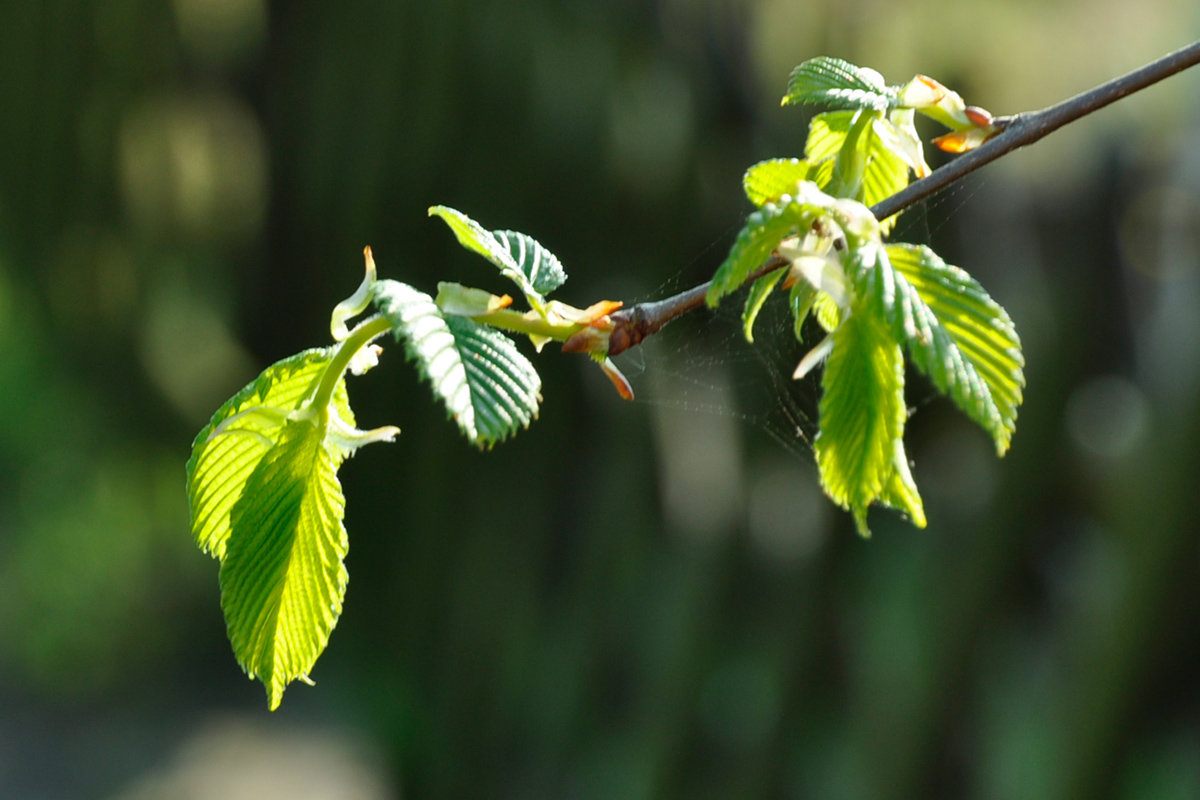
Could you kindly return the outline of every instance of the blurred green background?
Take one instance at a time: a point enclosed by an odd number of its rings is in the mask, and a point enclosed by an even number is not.
[[[369,448],[344,466],[351,583],[342,619],[309,687],[294,685],[274,715],[231,657],[220,612],[216,565],[190,543],[183,475],[191,439],[218,404],[274,360],[328,340],[328,312],[361,279],[361,247],[372,244],[382,274],[430,290],[443,278],[501,289],[486,263],[463,252],[424,208],[446,202],[493,227],[526,230],[560,255],[572,278],[559,294],[567,302],[652,299],[710,277],[747,211],[739,176],[756,159],[801,154],[806,116],[777,106],[791,66],[823,53],[877,68],[893,83],[924,71],[998,114],[1042,107],[1188,43],[1200,26],[1194,2],[896,3],[760,0],[402,2],[50,1],[5,3],[0,17],[0,796],[7,798],[479,797],[498,798],[1198,798],[1200,793],[1200,526],[1194,519],[1200,431],[1200,73],[1180,75],[1010,156],[907,214],[899,230],[973,272],[1014,317],[1026,347],[1029,385],[1011,455],[997,461],[986,437],[913,377],[909,446],[931,523],[923,532],[879,511],[868,542],[819,493],[808,444],[815,387],[786,378],[802,348],[760,328],[761,349],[739,346],[736,308],[695,315],[622,360],[640,400],[623,403],[586,359],[543,353],[543,418],[525,434],[485,455],[464,445],[394,348],[350,389],[361,424],[402,426],[397,444]]]

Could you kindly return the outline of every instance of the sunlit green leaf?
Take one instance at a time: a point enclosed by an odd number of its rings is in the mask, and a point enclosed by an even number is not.
[[[864,205],[872,206],[904,189],[909,184],[910,170],[899,135],[887,119],[875,119],[872,125],[868,145],[868,162],[863,177],[863,192],[859,199]],[[881,221],[884,234],[891,227],[889,220]],[[898,215],[889,219],[893,224]]]
[[[776,202],[784,195],[794,195],[799,181],[809,179],[810,167],[806,160],[791,158],[789,159],[773,159],[760,162],[749,168],[743,176],[743,187],[747,197],[755,206],[760,207],[769,202]]]
[[[828,332],[832,332],[841,324],[842,312],[836,301],[828,293],[817,291],[812,301],[812,309],[814,316],[822,328]]]
[[[908,186],[910,167],[909,143],[902,133],[887,118],[876,118],[862,133],[859,145],[863,162],[861,175],[854,197],[865,205],[872,206]],[[811,178],[823,189],[834,191],[835,165],[845,146],[857,111],[834,111],[817,115],[811,122],[806,147],[806,159],[811,165]],[[885,231],[896,221],[894,217],[884,223]]]
[[[828,186],[822,188],[832,196],[856,199],[861,199],[863,192],[863,179],[870,161],[870,152],[872,132],[872,124],[882,112],[873,112],[860,109],[854,113],[845,140],[833,161],[833,169]]]
[[[489,231],[465,214],[446,206],[433,206],[428,209],[429,215],[439,217],[449,226],[462,246],[482,256],[498,267],[503,275],[516,283],[533,309],[543,314],[545,300],[544,295],[566,282],[566,275],[558,258],[528,235],[510,231]]]
[[[786,93],[781,102],[782,105],[806,104],[822,104],[838,108],[865,108],[888,109],[897,103],[897,91],[885,85],[882,76],[873,69],[859,67],[840,59],[823,56],[807,60],[793,69],[788,81]]]
[[[903,394],[904,374],[901,352],[882,323],[870,312],[856,309],[833,334],[833,348],[827,360],[822,380],[823,394],[819,404],[819,431],[814,445],[821,482],[828,496],[835,502],[852,512],[860,533],[867,534],[866,516],[868,507],[886,493],[892,478],[896,443],[902,436],[906,412]]]
[[[753,342],[753,325],[763,305],[777,284],[786,273],[787,269],[779,269],[761,277],[754,282],[747,297],[743,313],[743,332],[747,342]]]
[[[402,283],[385,280],[377,283],[374,296],[377,307],[394,324],[396,338],[404,341],[407,354],[467,438],[476,445],[487,446],[507,438],[528,425],[537,416],[541,383],[535,368],[520,352],[513,341],[497,330],[464,317],[444,314],[431,297]]]
[[[221,594],[229,637],[238,661],[250,677],[260,679],[267,690],[269,708],[276,709],[286,686],[295,679],[306,680],[340,615],[348,577],[343,561],[349,545],[343,524],[344,500],[336,474],[345,452],[326,441],[324,428],[310,420],[288,422],[252,473],[231,515],[232,536],[220,570]]]
[[[912,475],[902,439],[894,441],[893,470],[878,501],[908,516],[913,525],[923,529],[927,523],[922,500]]]
[[[439,217],[446,223],[462,246],[482,256],[497,266],[515,268],[515,264],[508,252],[508,248],[500,243],[489,231],[474,220],[456,209],[439,205],[428,208],[428,215]]]
[[[850,129],[851,122],[857,112],[852,110],[822,112],[814,116],[810,123],[805,148],[805,156],[810,163],[815,164],[835,158],[841,148]]]
[[[711,307],[715,306],[721,297],[737,291],[747,279],[751,272],[764,263],[783,239],[808,226],[812,222],[814,211],[806,204],[791,202],[789,197],[789,202],[769,203],[749,215],[728,256],[718,269],[706,294],[706,302]]]
[[[247,481],[260,461],[273,444],[289,413],[299,408],[313,393],[333,355],[332,347],[305,351],[272,365],[220,407],[194,441],[187,467],[187,479],[192,531],[198,547],[218,558],[223,559],[230,533],[230,512],[242,494]],[[340,380],[333,400],[348,425],[355,423],[348,405],[344,382]]]
[[[857,282],[864,297],[868,297],[888,322],[896,339],[904,344],[914,364],[970,418],[982,426],[992,437],[1000,455],[1008,449],[1024,387],[1023,360],[1019,340],[1010,317],[969,274],[945,263],[928,247],[893,243],[878,251],[876,263],[861,271]]]

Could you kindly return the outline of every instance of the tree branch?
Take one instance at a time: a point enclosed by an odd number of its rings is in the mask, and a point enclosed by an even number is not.
[[[1200,62],[1200,40],[1131,72],[1042,110],[995,118],[995,124],[1004,130],[985,143],[872,207],[871,212],[879,219],[887,218],[944,189],[971,172],[1014,150],[1035,142],[1061,127],[1103,107],[1171,76]],[[609,355],[616,355],[638,344],[677,317],[701,305],[711,283],[707,282],[663,300],[638,304],[609,315],[615,325],[610,337]],[[774,255],[746,279],[748,283],[788,263]]]
[[[995,123],[1004,128],[1002,132],[975,149],[947,164],[926,178],[913,183],[903,190],[873,206],[871,210],[877,218],[884,219],[941,190],[973,171],[1014,150],[1037,141],[1061,127],[1118,100],[1158,82],[1200,62],[1200,40],[1130,73],[1042,110],[997,118]]]

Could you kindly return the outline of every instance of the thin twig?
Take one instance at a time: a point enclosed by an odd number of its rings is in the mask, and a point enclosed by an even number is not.
[[[1005,127],[1003,131],[982,145],[942,167],[926,178],[913,183],[903,190],[873,206],[871,210],[877,218],[884,219],[941,190],[978,168],[1014,150],[1037,141],[1061,127],[1118,100],[1158,82],[1200,62],[1200,40],[1128,74],[1042,110],[997,118],[997,122]]]
[[[641,343],[647,337],[659,331],[664,325],[685,313],[703,305],[711,282],[707,282],[662,300],[637,304],[627,309],[621,309],[609,315],[615,326],[610,335],[608,355],[613,356]],[[746,282],[751,282],[771,272],[789,266],[787,260],[777,256],[772,256],[748,276]]]
[[[1042,110],[997,118],[996,122],[1004,130],[977,148],[958,158],[892,196],[871,207],[872,212],[879,220],[891,216],[919,201],[946,188],[969,173],[1014,150],[1033,143],[1061,127],[1103,107],[1171,76],[1200,62],[1200,40],[1118,78]],[[611,314],[615,326],[610,337],[609,355],[615,355],[642,342],[678,316],[702,305],[710,283],[705,283],[663,300],[638,304]],[[747,283],[787,264],[774,255],[747,278]]]

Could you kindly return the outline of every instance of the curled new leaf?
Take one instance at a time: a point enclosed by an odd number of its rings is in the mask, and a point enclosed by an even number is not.
[[[910,139],[887,117],[872,118],[853,142],[848,141],[859,111],[834,111],[817,115],[811,122],[806,149],[806,159],[811,165],[812,179],[824,190],[843,196],[851,196],[869,207],[900,191],[908,185],[912,156]],[[860,151],[862,163],[860,175],[852,186],[834,186],[836,180],[835,165],[848,146]],[[843,193],[852,187],[853,195]]]
[[[431,297],[403,283],[384,279],[375,286],[374,301],[384,316],[392,322],[397,339],[404,341],[407,354],[464,434],[472,443],[485,447],[507,438],[528,425],[537,416],[541,383],[535,368],[520,352],[513,341],[496,329],[464,317],[444,313]]]
[[[753,329],[754,323],[765,302],[777,284],[785,276],[785,270],[780,269],[763,276],[755,281],[747,297],[743,313],[743,333],[748,343],[753,341]]]

